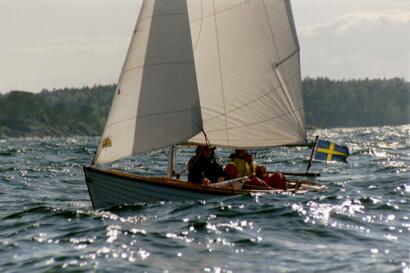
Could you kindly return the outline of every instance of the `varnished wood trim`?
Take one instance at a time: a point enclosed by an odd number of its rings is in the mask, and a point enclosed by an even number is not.
[[[273,193],[284,192],[280,189],[272,189],[268,190],[258,189],[250,190],[252,189],[234,190],[230,189],[212,188],[201,185],[188,182],[182,180],[165,177],[145,176],[141,176],[129,173],[124,172],[120,170],[112,169],[101,169],[93,167],[84,166],[84,171],[99,173],[115,177],[123,178],[129,180],[133,181],[137,183],[143,183],[156,185],[165,187],[176,188],[189,191],[193,191],[206,194],[227,196],[232,195],[242,195],[252,193]],[[300,181],[302,185],[308,185],[313,187],[317,187],[317,190],[322,191],[327,188],[326,187],[316,182],[309,181],[305,180],[298,180],[293,179],[286,181],[290,184]],[[289,189],[288,192],[295,192],[295,189]]]

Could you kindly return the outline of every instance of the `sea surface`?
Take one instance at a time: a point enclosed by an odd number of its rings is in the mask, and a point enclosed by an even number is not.
[[[318,180],[329,188],[326,192],[301,195],[271,194],[216,198],[209,201],[138,204],[114,207],[106,210],[96,210],[92,208],[81,167],[90,163],[99,138],[81,137],[59,138],[14,138],[0,139],[0,272],[248,272],[410,272],[410,125],[396,127],[348,128],[308,131],[311,140],[316,134],[325,139],[349,146],[351,153],[347,163],[332,163],[314,162],[312,171],[323,173]],[[286,148],[281,147],[256,151],[254,155],[259,163],[268,166],[269,170],[305,171],[310,149],[298,147]],[[165,174],[167,158],[165,149],[118,162],[112,165],[139,174]],[[186,162],[194,152],[192,148],[178,149],[178,171],[186,176]],[[225,161],[230,151],[218,149],[217,153],[221,161]]]

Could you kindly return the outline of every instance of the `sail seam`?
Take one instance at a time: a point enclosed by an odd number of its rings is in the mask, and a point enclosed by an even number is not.
[[[151,16],[147,16],[140,19],[143,20],[145,20],[157,17],[170,16],[178,16],[182,15],[186,16],[189,14],[186,12],[182,13],[182,12],[180,13],[168,13],[156,14]]]
[[[226,130],[226,134],[228,146],[229,146],[229,137],[228,126],[226,110],[225,99],[223,83],[222,72],[222,68],[221,61],[219,44],[218,31],[216,18],[215,1],[216,0],[213,0],[214,19],[216,36],[216,42],[218,54],[218,59],[220,74],[221,89],[222,95],[222,101],[224,110],[225,122]]]
[[[277,116],[267,119],[253,123],[250,123],[238,126],[235,126],[227,128],[211,130],[208,131],[208,133],[221,131],[223,130],[230,129],[234,129],[247,127],[270,121],[281,118],[285,116],[299,112],[304,109],[303,108],[301,105],[301,107],[285,113],[279,116]]]
[[[167,65],[184,64],[192,64],[195,62],[184,62],[180,61],[182,62],[168,62],[156,63],[146,64],[139,66],[132,67],[123,71],[125,73],[130,71],[147,67],[152,66]]]
[[[243,108],[252,104],[269,95],[273,93],[272,92],[282,87],[280,83],[279,85],[275,87],[271,90],[252,100],[235,108],[230,111],[226,112],[229,114],[242,109]],[[289,82],[299,75],[299,73],[296,73],[290,78],[285,81],[285,83],[287,83]],[[224,114],[222,113],[212,118],[205,121],[203,122],[209,122],[218,118]],[[208,108],[202,107],[205,109],[210,109]]]
[[[192,110],[192,108],[187,109],[173,111],[169,111],[156,113],[152,113],[148,114],[140,115],[137,117],[136,117],[137,119],[149,117],[161,115],[172,114],[178,113],[191,112]]]
[[[255,0],[247,0],[242,2],[238,4],[237,4],[225,9],[220,10],[222,11],[217,12],[216,13],[214,8],[214,13],[210,15],[204,17],[200,19],[196,19],[192,21],[192,23],[196,22],[202,19],[207,19],[221,14],[232,10],[233,9],[245,4],[245,3],[253,1],[257,1]]]
[[[263,138],[257,137],[259,138],[253,137],[252,139],[248,139],[246,140],[248,144],[249,143],[256,142],[257,143],[261,141],[272,141],[278,140],[277,138],[261,137]],[[233,147],[235,147],[235,144],[232,144],[236,142],[242,143],[243,141],[243,139],[238,139],[236,140],[231,140],[232,146]],[[203,145],[203,143],[202,142],[190,141],[186,143],[189,144],[194,144]],[[225,139],[217,138],[213,138],[213,141],[216,142],[222,141]],[[271,145],[266,145],[268,146],[263,145],[263,146],[256,146],[258,147],[274,147]],[[295,141],[290,141],[289,143],[296,143],[294,142],[298,140],[300,139],[294,138]],[[214,146],[221,147],[225,147],[225,145],[216,145]],[[283,145],[281,142],[280,146],[284,146]],[[255,146],[248,146],[254,148]],[[245,146],[239,146],[243,148]]]
[[[276,69],[277,68],[284,63],[290,59],[296,54],[298,53],[300,49],[298,47],[296,50],[286,57],[280,61],[275,64]]]
[[[163,112],[147,114],[135,116],[125,119],[119,120],[115,122],[108,125],[108,127],[128,121],[143,118],[167,114],[171,114],[188,112],[192,111],[191,107],[190,109],[186,109],[180,110]]]
[[[194,23],[200,21],[201,21],[204,19],[208,19],[217,15],[227,12],[248,2],[255,1],[257,0],[245,0],[245,1],[222,10],[218,12],[215,12],[215,8],[213,14],[196,19],[191,21],[190,23]],[[148,16],[141,18],[141,20],[145,20],[150,19],[154,17],[163,16],[184,15],[188,14],[186,13],[165,13],[163,14],[157,14],[152,16]]]

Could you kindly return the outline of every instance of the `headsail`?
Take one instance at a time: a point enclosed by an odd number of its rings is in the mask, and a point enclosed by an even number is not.
[[[143,5],[120,78],[117,90],[96,156],[95,163],[101,163],[179,143],[205,143],[204,136],[200,133],[203,128],[213,145],[232,147],[266,147],[302,143],[306,140],[298,43],[289,0],[144,0]]]
[[[110,162],[136,153],[140,153],[160,148],[186,140],[201,131],[202,123],[191,38],[186,0],[145,0],[142,5],[139,17],[125,62],[107,121],[95,159],[95,163]]]

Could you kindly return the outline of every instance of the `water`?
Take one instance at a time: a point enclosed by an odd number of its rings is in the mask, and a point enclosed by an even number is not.
[[[320,130],[308,132],[311,137],[317,134],[326,139],[349,145],[351,152],[348,163],[314,163],[312,170],[323,172],[319,180],[328,186],[328,192],[302,195],[260,195],[219,198],[205,202],[162,203],[115,207],[105,211],[92,209],[81,168],[91,161],[98,138],[77,137],[73,138],[0,139],[0,272],[330,272],[410,272],[410,125],[394,127]],[[305,169],[310,151],[304,148],[276,148],[259,151],[256,155],[258,162],[267,165],[270,169],[300,171]],[[144,157],[137,157],[114,164],[141,174],[163,174],[166,170],[166,155],[163,150]],[[179,150],[179,170],[183,171],[185,161],[192,155],[192,149]],[[229,152],[219,150],[222,158]]]

